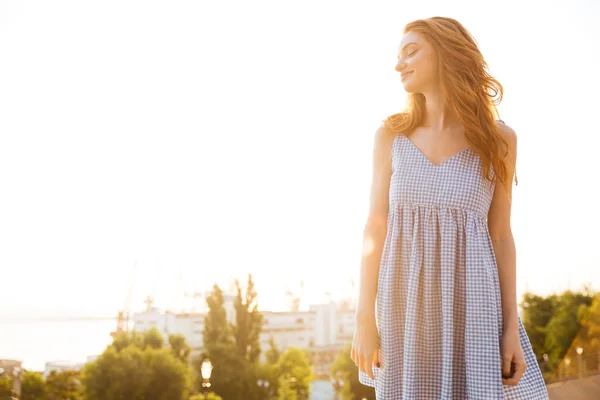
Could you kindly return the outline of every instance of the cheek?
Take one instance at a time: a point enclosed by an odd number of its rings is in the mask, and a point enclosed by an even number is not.
[[[415,56],[411,63],[411,69],[413,69],[420,78],[428,79],[432,77],[435,73],[435,65],[433,60],[420,54]]]

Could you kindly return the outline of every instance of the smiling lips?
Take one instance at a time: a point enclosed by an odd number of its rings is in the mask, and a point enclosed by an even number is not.
[[[410,75],[412,72],[409,72],[401,75],[401,80],[404,80],[406,76]]]

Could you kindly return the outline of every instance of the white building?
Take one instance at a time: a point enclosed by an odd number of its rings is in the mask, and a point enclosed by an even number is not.
[[[263,327],[260,338],[263,361],[271,336],[281,352],[288,347],[295,347],[305,349],[312,355],[316,372],[323,376],[328,375],[328,367],[336,356],[352,339],[354,331],[354,310],[347,306],[341,306],[332,301],[325,304],[310,305],[308,311],[283,311],[279,312],[263,311]],[[169,334],[182,334],[192,349],[192,358],[201,352],[203,344],[204,313],[175,313],[169,312],[163,313],[155,308],[149,308],[147,311],[133,314],[134,331],[142,332],[155,327],[167,339]],[[236,296],[224,296],[227,319],[230,323],[235,323],[235,311],[233,305]]]
[[[155,307],[151,307],[146,311],[133,314],[133,330],[137,332],[143,332],[150,329],[155,328],[160,332],[167,342],[169,334],[182,334],[192,349],[192,358],[201,352],[203,344],[203,336],[205,317],[204,313],[191,312],[181,313],[175,313],[168,311],[163,313]],[[234,304],[235,296],[228,295],[224,295],[224,305],[226,312],[227,321],[233,323],[235,320],[235,311]]]

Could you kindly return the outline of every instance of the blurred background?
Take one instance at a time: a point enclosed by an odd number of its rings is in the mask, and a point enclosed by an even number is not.
[[[129,349],[131,360],[173,355],[172,378],[184,399],[207,391],[225,398],[307,398],[374,399],[372,391],[359,385],[347,348],[352,339],[363,230],[368,210],[373,135],[383,118],[402,109],[406,95],[395,67],[403,25],[414,19],[439,15],[456,18],[474,35],[492,73],[505,87],[499,116],[517,132],[519,144],[517,167],[518,185],[513,188],[512,226],[517,248],[517,288],[523,320],[546,379],[558,397],[564,388],[600,388],[600,267],[597,202],[598,104],[600,59],[598,54],[600,1],[505,1],[491,7],[475,1],[367,2],[317,1],[223,1],[217,2],[102,1],[4,1],[0,3],[0,281],[0,383],[9,389],[22,380],[40,399],[65,382],[77,397],[85,384],[89,391],[116,377],[92,372],[123,357],[116,349]],[[211,354],[212,377],[203,379],[201,362]],[[238,347],[238,353],[219,353],[219,339]],[[229,338],[218,337],[219,327],[229,327]]]

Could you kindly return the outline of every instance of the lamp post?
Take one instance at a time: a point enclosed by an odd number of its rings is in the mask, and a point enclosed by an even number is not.
[[[202,389],[204,393],[205,397],[205,399],[208,399],[208,392],[211,385],[210,382],[210,378],[212,371],[213,367],[212,364],[209,359],[207,359],[202,362],[201,369],[201,373],[203,381],[202,382]]]
[[[269,387],[270,383],[268,379],[258,379],[257,382],[257,384],[262,392],[266,392],[267,398],[269,398]]]
[[[568,375],[568,369],[570,365],[571,361],[569,357],[566,357],[564,361],[565,362],[566,370],[566,374],[564,375]]]
[[[549,358],[548,354],[544,353],[543,355],[544,367],[544,372],[548,372],[548,366]]]
[[[580,346],[576,348],[576,350],[578,357],[578,364],[579,374],[579,378],[582,378],[583,376],[583,367],[582,358],[583,348]]]

